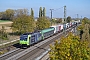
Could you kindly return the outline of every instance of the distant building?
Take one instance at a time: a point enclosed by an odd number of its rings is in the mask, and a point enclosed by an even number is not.
[[[62,18],[62,23],[64,23],[64,18]]]
[[[35,21],[37,21],[37,18],[35,18]]]
[[[57,20],[57,18],[53,18],[51,19]]]

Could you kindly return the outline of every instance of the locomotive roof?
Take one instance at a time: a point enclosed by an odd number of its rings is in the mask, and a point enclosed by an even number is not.
[[[21,35],[27,35],[40,32],[40,30],[39,30],[32,32],[28,32]]]
[[[25,33],[22,35],[28,35],[33,33]]]

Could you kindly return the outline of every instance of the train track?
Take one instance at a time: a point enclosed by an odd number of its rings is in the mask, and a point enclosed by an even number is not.
[[[19,58],[16,60],[34,60],[40,55],[47,50],[48,50],[49,46],[49,44],[50,44],[56,40],[56,39],[61,38],[59,37],[65,34],[61,33],[60,33],[56,35],[50,38],[49,38],[45,40],[49,40],[40,46],[36,45],[33,46],[37,48],[33,50]],[[68,31],[67,30],[67,32],[68,32]],[[42,41],[42,43],[43,43],[43,42]],[[40,44],[41,44],[41,43],[40,42]]]
[[[6,60],[10,60],[11,59],[12,60],[12,59],[14,60],[28,60],[27,58],[29,58],[29,60],[32,60],[39,56],[40,54],[42,54],[45,50],[48,50],[46,48],[44,49],[44,47],[48,46],[50,43],[54,42],[56,39],[60,38],[60,36],[62,36],[63,35],[63,33],[59,33],[60,34],[54,35],[53,37],[51,37],[45,40],[46,42],[42,41],[42,42],[40,42],[40,43],[36,44],[33,46],[27,49],[31,49],[28,51],[26,49],[20,49],[19,47],[18,49],[12,51],[0,56],[0,60],[5,60],[6,59]],[[18,58],[16,58],[16,56],[18,57],[18,56],[23,55],[24,55]],[[22,54],[19,55],[20,51]],[[26,53],[27,52],[27,54],[24,54],[24,52]],[[49,40],[47,41],[47,40]],[[41,51],[41,50],[43,50]],[[25,51],[23,52],[23,51]],[[26,51],[25,50],[26,50]],[[40,51],[40,52],[39,52]],[[38,54],[39,54],[39,55]],[[14,58],[14,59],[13,59]]]
[[[20,52],[24,50],[25,49],[23,49],[18,48],[14,50],[7,53],[0,56],[0,60],[4,60],[14,55],[19,53]]]

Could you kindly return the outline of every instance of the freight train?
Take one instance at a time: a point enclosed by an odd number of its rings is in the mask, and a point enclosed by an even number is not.
[[[79,21],[73,21],[75,22],[65,23],[67,24],[62,24],[51,26],[50,27],[50,28],[45,29],[31,33],[25,33],[21,35],[20,36],[20,42],[19,42],[22,48],[23,47],[25,46],[26,47],[36,43],[45,39],[46,38],[47,38],[57,33],[59,33],[63,31],[65,29],[67,29],[73,27],[79,23]]]

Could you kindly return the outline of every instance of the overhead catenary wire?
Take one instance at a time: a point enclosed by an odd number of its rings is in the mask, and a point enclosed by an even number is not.
[[[52,13],[53,11],[54,12],[63,8],[64,8],[64,6],[56,9],[52,8],[49,9],[53,9]],[[51,13],[51,11],[47,13],[45,14],[50,14]],[[39,16],[39,15],[38,14],[38,16]]]
[[[58,8],[53,10],[53,12],[63,8],[64,6],[60,8]]]

